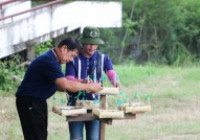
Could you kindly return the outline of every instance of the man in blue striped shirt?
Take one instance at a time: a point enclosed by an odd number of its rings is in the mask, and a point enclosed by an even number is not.
[[[117,80],[117,75],[113,69],[112,61],[110,59],[106,54],[102,54],[101,52],[97,51],[98,45],[104,44],[104,42],[100,37],[100,32],[98,28],[92,27],[85,27],[83,31],[83,35],[81,39],[81,43],[83,44],[83,49],[81,50],[79,55],[75,58],[73,62],[70,62],[66,64],[66,75],[67,79],[84,83],[86,82],[93,83],[98,82],[102,82],[102,75],[104,71],[113,85],[114,86],[119,87],[120,85],[118,81]],[[83,122],[69,122],[70,140],[76,140],[74,139],[82,140],[83,138],[83,127],[85,124],[86,130],[86,139],[89,140],[99,140],[99,129],[100,125],[99,121],[87,121]],[[98,100],[98,95],[94,93],[95,94],[87,94],[89,93],[79,95],[78,93],[73,93],[69,92],[69,98],[68,105],[75,105],[77,98],[83,100]]]

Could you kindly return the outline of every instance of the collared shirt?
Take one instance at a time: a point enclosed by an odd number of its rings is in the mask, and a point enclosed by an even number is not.
[[[57,60],[55,55],[52,50],[50,50],[36,58],[30,65],[27,70],[24,78],[16,93],[16,96],[28,96],[37,98],[45,100],[54,94],[57,89],[57,87],[55,84],[55,80],[58,78],[64,77],[64,75],[61,69],[61,65]]]
[[[81,79],[86,79],[88,75],[90,78],[94,80],[93,78],[94,74],[94,69],[97,68],[97,62],[99,57],[99,53],[96,51],[90,58],[86,58],[81,52],[78,57],[75,58],[73,62],[70,62],[66,64],[66,76],[75,76],[73,77],[78,78],[78,59],[80,59],[81,63]],[[104,55],[103,68],[104,72],[106,72],[113,69],[112,61],[110,59],[107,55]],[[102,77],[101,73],[98,73],[97,71],[96,76],[97,81],[101,82],[101,77]],[[90,98],[91,94],[87,94],[87,99],[92,99]]]

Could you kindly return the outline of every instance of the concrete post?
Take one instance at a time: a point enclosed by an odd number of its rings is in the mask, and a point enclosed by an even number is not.
[[[35,58],[35,49],[34,45],[30,45],[32,46],[28,46],[27,49],[27,60],[29,61],[33,61]]]

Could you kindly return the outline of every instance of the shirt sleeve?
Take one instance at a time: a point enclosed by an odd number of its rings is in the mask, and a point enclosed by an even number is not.
[[[74,62],[70,62],[66,64],[66,71],[65,75],[68,76],[68,75],[76,77],[75,67],[73,63]]]
[[[106,72],[110,70],[113,70],[113,65],[111,59],[106,55],[105,54],[104,61],[104,71]]]
[[[44,76],[48,78],[46,79],[48,79],[52,82],[54,83],[55,82],[57,78],[65,77],[63,72],[62,71],[61,66],[57,61],[55,64],[55,61],[49,60],[48,59],[41,61],[41,63],[42,67],[41,65],[41,71],[43,75],[46,75]]]

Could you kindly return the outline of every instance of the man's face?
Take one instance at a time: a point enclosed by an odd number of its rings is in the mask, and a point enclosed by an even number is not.
[[[73,59],[78,55],[78,51],[79,50],[75,49],[72,51],[67,49],[67,46],[65,46],[61,48],[61,54],[60,61],[62,64],[65,63],[72,61],[73,61]]]
[[[92,56],[94,54],[98,47],[98,45],[92,44],[85,44],[83,48],[84,52],[88,55]]]

